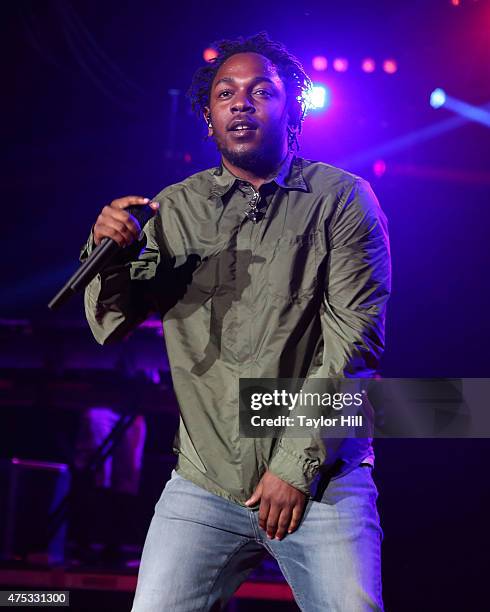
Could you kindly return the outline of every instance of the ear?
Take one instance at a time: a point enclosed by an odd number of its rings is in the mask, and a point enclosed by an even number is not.
[[[211,116],[210,108],[206,106],[205,108],[204,106],[204,111],[203,115],[208,128],[208,137],[211,137],[213,134],[213,130]]]
[[[292,149],[296,142],[296,148],[297,146],[297,137],[299,133],[300,129],[298,125],[296,125],[289,123],[287,127],[288,141],[288,149]]]
[[[295,112],[295,109],[289,106],[287,113],[287,124],[288,140],[292,138],[293,136],[295,139],[300,132],[300,122],[298,119],[297,112]]]

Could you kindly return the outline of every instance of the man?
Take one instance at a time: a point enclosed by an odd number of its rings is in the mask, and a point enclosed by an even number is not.
[[[182,414],[174,446],[179,462],[156,507],[144,547],[133,611],[219,611],[267,550],[276,558],[302,610],[381,610],[380,545],[382,534],[376,509],[376,488],[371,475],[373,459],[370,439],[347,440],[333,452],[320,438],[240,438],[238,427],[238,378],[373,377],[384,345],[384,316],[390,288],[390,264],[386,220],[369,185],[359,177],[325,164],[294,157],[304,112],[302,97],[312,85],[297,59],[263,33],[250,38],[218,43],[218,59],[196,71],[190,93],[193,104],[202,114],[222,156],[222,164],[164,189],[150,204],[156,212],[140,241],[138,223],[123,209],[149,200],[133,195],[113,201],[98,217],[92,236],[96,245],[107,235],[126,248],[119,260],[91,283],[85,294],[86,314],[96,339],[101,343],[119,338],[153,311],[161,313],[175,389]]]

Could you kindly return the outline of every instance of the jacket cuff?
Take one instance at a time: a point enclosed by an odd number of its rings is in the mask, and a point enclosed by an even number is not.
[[[82,247],[80,252],[79,259],[80,262],[84,262],[90,255],[95,247],[94,239],[93,234],[93,226],[87,241]]]
[[[286,450],[280,441],[276,451],[270,462],[268,469],[277,476],[307,495],[310,495],[310,485],[318,472],[320,465],[320,460],[317,458],[312,458]]]

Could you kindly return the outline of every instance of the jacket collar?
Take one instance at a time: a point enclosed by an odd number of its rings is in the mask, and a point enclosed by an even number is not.
[[[299,190],[309,192],[309,189],[303,174],[303,160],[290,153],[281,165],[275,177],[269,180],[267,183],[274,183],[283,188],[289,190]],[[222,196],[232,189],[240,179],[231,173],[224,165],[222,161],[220,165],[212,170],[213,182],[213,186],[212,191],[214,195]]]

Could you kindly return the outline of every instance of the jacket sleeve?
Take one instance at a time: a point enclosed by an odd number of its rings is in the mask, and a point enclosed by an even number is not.
[[[94,278],[86,288],[84,297],[85,315],[95,338],[101,345],[120,339],[142,322],[155,307],[155,277],[162,258],[161,247],[158,230],[161,225],[159,211],[146,225],[139,241],[124,249],[109,266]],[[92,231],[88,240],[79,257],[82,261],[89,255],[94,247]]]
[[[325,231],[329,250],[326,273],[327,277],[320,312],[323,341],[323,353],[321,361],[311,368],[307,378],[370,378],[376,374],[381,356],[384,350],[386,305],[391,291],[391,262],[387,220],[369,184],[362,179],[357,179],[354,183],[342,196],[332,219]],[[319,434],[308,438],[283,437],[279,441],[269,467],[276,475],[306,493],[321,464],[326,460],[328,450]]]

